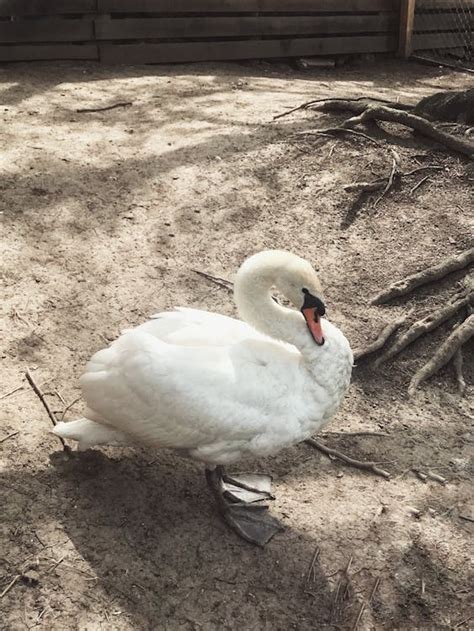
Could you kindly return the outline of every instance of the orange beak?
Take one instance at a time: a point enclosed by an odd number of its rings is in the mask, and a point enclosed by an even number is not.
[[[321,323],[321,318],[317,312],[317,308],[307,308],[301,310],[304,316],[309,330],[315,342],[319,345],[323,345],[325,341],[323,334]]]

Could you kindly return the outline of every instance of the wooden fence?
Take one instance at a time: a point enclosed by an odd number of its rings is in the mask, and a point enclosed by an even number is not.
[[[397,48],[400,6],[400,0],[0,0],[0,61],[51,60],[98,60],[108,63],[158,63],[259,58],[284,58],[297,56],[395,52]],[[432,46],[430,31],[436,21],[427,11],[416,16],[413,43],[416,50]],[[442,0],[420,0],[425,3],[438,3]]]

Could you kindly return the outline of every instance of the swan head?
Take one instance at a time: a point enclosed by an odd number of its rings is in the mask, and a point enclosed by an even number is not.
[[[242,294],[243,284],[248,288],[251,284],[253,293],[262,292],[269,292],[272,286],[276,287],[304,316],[308,329],[317,345],[324,344],[323,328],[321,324],[321,319],[325,314],[325,308],[321,284],[316,272],[310,263],[302,258],[292,253],[278,250],[268,250],[254,255],[245,261],[238,272],[235,285],[237,303],[243,304],[239,298]]]

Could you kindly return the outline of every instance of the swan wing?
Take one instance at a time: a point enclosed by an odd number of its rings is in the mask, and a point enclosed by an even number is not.
[[[246,323],[240,320],[219,314],[190,308],[177,308],[173,311],[159,313],[152,316],[150,320],[139,326],[135,330],[142,331],[170,344],[186,346],[226,346],[248,338],[259,339],[268,339]]]
[[[222,450],[239,449],[259,435],[272,433],[276,428],[277,418],[287,416],[285,406],[290,404],[291,392],[297,391],[299,353],[271,340],[246,340],[230,346],[182,346],[165,342],[139,327],[123,335],[108,348],[100,351],[94,355],[81,379],[81,385],[88,407],[105,423],[141,441],[163,447],[191,449],[220,444]]]

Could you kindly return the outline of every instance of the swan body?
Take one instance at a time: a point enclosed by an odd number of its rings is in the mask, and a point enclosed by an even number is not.
[[[267,456],[307,438],[322,428],[337,411],[349,383],[353,360],[349,343],[340,330],[326,319],[320,321],[316,312],[313,319],[306,319],[310,310],[304,309],[305,296],[311,296],[315,305],[322,304],[319,280],[310,264],[295,255],[280,251],[265,251],[251,257],[240,267],[235,284],[235,300],[242,320],[193,309],[179,308],[171,312],[159,313],[143,324],[125,332],[107,348],[96,353],[88,363],[80,383],[87,407],[84,417],[75,421],[57,424],[54,433],[78,441],[80,450],[104,443],[138,443],[177,450],[210,466],[230,464],[242,458]],[[270,295],[274,285],[300,310],[279,306]],[[324,336],[323,344],[314,329],[320,325]]]

